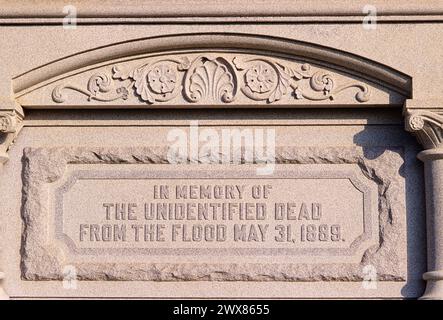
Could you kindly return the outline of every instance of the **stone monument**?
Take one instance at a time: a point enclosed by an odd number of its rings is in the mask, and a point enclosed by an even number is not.
[[[374,298],[443,299],[443,158],[442,145],[443,101],[440,84],[443,79],[442,53],[443,5],[437,1],[410,1],[405,9],[390,1],[338,1],[334,8],[325,2],[299,1],[239,1],[134,1],[127,5],[117,1],[75,1],[67,7],[62,1],[41,1],[38,7],[4,2],[0,11],[2,42],[0,124],[0,285],[2,298]]]

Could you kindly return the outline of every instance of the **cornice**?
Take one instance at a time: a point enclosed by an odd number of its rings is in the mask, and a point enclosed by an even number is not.
[[[379,21],[443,21],[443,2],[436,0],[427,0],[395,1],[375,0],[368,3],[366,0],[335,0],[330,1],[316,0],[264,0],[236,1],[232,0],[216,1],[190,0],[171,0],[167,1],[137,0],[126,2],[114,0],[88,1],[82,1],[76,0],[68,3],[76,8],[78,23],[134,23],[157,22],[221,22],[225,21],[254,22],[299,21],[303,22],[344,21],[361,21],[366,15],[363,9],[367,4],[376,8]],[[67,3],[61,0],[43,1],[32,1],[26,0],[18,1],[0,0],[0,23],[32,24],[50,24],[61,23],[64,17],[63,8]]]

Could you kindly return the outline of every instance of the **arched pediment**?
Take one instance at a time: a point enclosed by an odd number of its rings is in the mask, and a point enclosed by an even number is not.
[[[361,57],[336,50],[308,43],[279,38],[241,34],[184,34],[133,40],[95,49],[64,58],[34,69],[13,79],[13,87],[17,102],[26,108],[116,108],[195,107],[211,106],[218,107],[241,107],[264,106],[269,107],[336,106],[401,106],[411,95],[411,79],[405,74]]]

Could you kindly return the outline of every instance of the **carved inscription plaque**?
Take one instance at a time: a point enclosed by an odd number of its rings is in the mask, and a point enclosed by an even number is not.
[[[72,249],[80,253],[102,252],[119,250],[124,248],[147,254],[169,254],[195,252],[204,254],[277,255],[323,254],[350,255],[371,233],[371,190],[358,179],[351,165],[343,166],[334,165],[324,166],[314,165],[284,166],[285,170],[278,170],[269,178],[246,174],[242,171],[223,168],[223,171],[207,168],[205,172],[193,170],[188,166],[183,169],[188,178],[177,177],[177,171],[154,168],[122,170],[120,165],[114,165],[115,169],[82,170],[75,165],[70,171],[68,180],[55,190],[56,201],[57,235],[66,241]]]
[[[397,191],[404,187],[397,173],[403,160],[397,151],[389,151],[371,160],[365,158],[371,153],[358,148],[339,148],[328,150],[317,148],[282,148],[277,150],[275,170],[267,176],[256,175],[257,165],[199,164],[167,164],[165,151],[161,148],[114,148],[110,149],[66,148],[42,149],[25,149],[25,176],[23,216],[25,223],[23,242],[22,271],[23,279],[61,279],[64,266],[75,266],[80,279],[89,280],[113,279],[119,280],[306,280],[339,279],[353,281],[362,278],[362,266],[370,264],[378,268],[380,280],[400,280],[404,278],[404,268],[392,262],[403,252],[396,247],[402,236],[399,218],[404,209],[403,199],[397,198]],[[381,258],[389,251],[392,261]]]

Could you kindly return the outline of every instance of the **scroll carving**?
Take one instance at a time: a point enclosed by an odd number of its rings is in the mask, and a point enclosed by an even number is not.
[[[257,55],[235,54],[218,54],[212,53],[195,56],[177,55],[151,60],[127,71],[125,64],[119,64],[112,66],[112,70],[107,72],[94,73],[84,86],[64,83],[57,85],[52,92],[53,101],[60,104],[66,101],[64,94],[65,90],[75,91],[85,96],[88,101],[94,100],[102,102],[119,101],[126,100],[129,96],[133,95],[143,102],[149,104],[161,104],[172,100],[180,95],[182,99],[190,103],[228,104],[237,101],[258,101],[271,104],[283,99],[288,99],[294,103],[298,100],[318,101],[333,100],[340,94],[348,90],[353,90],[353,102],[363,103],[369,101],[371,94],[369,86],[365,83],[349,79],[344,81],[337,73],[305,63],[294,62]]]
[[[0,111],[0,164],[5,163],[8,159],[7,151],[13,143],[16,137],[22,126],[23,116],[16,111],[12,110],[7,110],[3,111]]]
[[[359,89],[355,97],[356,101],[361,102],[368,102],[370,95],[368,85],[356,83],[336,86],[333,75],[324,71],[312,71],[312,66],[306,63],[297,67],[285,65],[273,60],[260,58],[244,59],[235,57],[233,62],[238,70],[246,70],[244,77],[244,85],[241,91],[249,98],[255,100],[265,100],[270,103],[279,100],[291,90],[295,99],[304,99],[316,101],[323,100],[333,100],[335,95],[348,88],[355,87]],[[309,87],[306,89],[302,89],[299,82],[303,79],[309,79]]]
[[[442,146],[443,140],[443,115],[436,112],[437,111],[421,110],[412,110],[406,112],[406,130],[411,132],[415,134],[419,142],[423,145],[425,149],[437,148]]]

